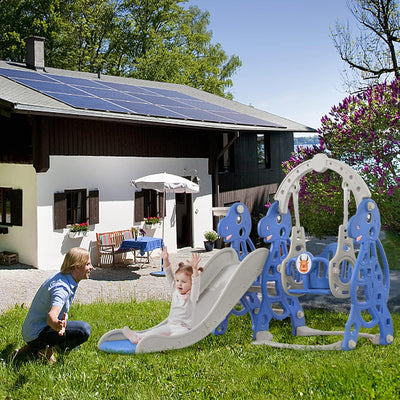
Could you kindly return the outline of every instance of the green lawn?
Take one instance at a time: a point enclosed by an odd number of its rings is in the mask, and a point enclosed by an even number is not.
[[[389,268],[392,270],[400,270],[400,236],[397,234],[389,231],[385,231],[383,239],[381,241],[385,251],[386,256],[388,260]]]
[[[375,346],[366,339],[359,339],[356,349],[352,351],[332,351],[328,352],[287,350],[252,345],[252,334],[249,316],[231,318],[228,332],[221,336],[210,335],[195,345],[182,350],[129,356],[107,354],[97,350],[97,341],[105,331],[127,325],[133,328],[144,329],[154,325],[166,317],[169,310],[169,302],[155,301],[139,303],[133,302],[127,303],[79,305],[74,303],[70,313],[70,319],[84,319],[92,325],[92,336],[80,349],[65,356],[59,356],[56,364],[50,366],[38,361],[29,359],[11,360],[11,351],[23,344],[19,329],[28,310],[17,306],[0,316],[0,358],[0,399],[45,399],[70,400],[103,399],[283,399],[398,399],[400,395],[400,374],[399,369],[400,343],[396,333],[400,323],[400,314],[392,314],[395,329],[394,344],[387,346]],[[307,325],[316,328],[334,330],[343,330],[348,315],[315,309],[305,309]],[[338,341],[339,337],[297,338],[292,336],[290,322],[286,321],[272,321],[270,329],[277,340],[301,344],[324,344]]]

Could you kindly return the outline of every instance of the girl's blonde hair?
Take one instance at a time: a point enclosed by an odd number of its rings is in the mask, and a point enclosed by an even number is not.
[[[81,267],[87,264],[90,257],[89,252],[85,249],[79,247],[75,247],[70,249],[65,256],[63,263],[61,267],[61,274],[68,274],[72,272],[77,267]]]
[[[191,277],[193,274],[193,269],[191,265],[184,264],[183,262],[180,262],[176,271],[175,270],[175,274],[181,272],[182,272]],[[200,267],[198,268],[199,272],[203,271],[203,269],[204,268]]]

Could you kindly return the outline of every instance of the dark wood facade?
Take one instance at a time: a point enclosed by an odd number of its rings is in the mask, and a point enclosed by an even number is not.
[[[219,166],[224,147],[223,134],[232,137],[233,133],[209,129],[199,129],[188,127],[159,126],[90,119],[43,116],[3,113],[0,117],[0,123],[8,139],[8,145],[0,147],[0,162],[27,163],[33,164],[37,172],[45,172],[49,167],[49,155],[60,155],[117,156],[124,157],[134,156],[141,157],[179,157],[207,158],[209,162],[209,172],[218,186],[219,193],[213,202],[213,206],[222,206],[237,201],[243,201],[251,210],[259,212],[283,178],[281,163],[289,158],[293,147],[293,133],[282,131],[258,132],[268,136],[268,151],[270,159],[269,165],[260,166],[257,162],[257,131],[237,132],[228,150],[231,168],[223,171]]]

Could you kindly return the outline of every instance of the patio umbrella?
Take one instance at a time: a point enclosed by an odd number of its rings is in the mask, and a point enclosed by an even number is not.
[[[199,193],[199,185],[187,179],[180,176],[167,173],[163,171],[163,173],[154,174],[145,176],[131,181],[132,185],[140,189],[151,189],[160,192],[164,193],[164,202],[166,202],[166,198],[165,193]],[[165,273],[162,267],[161,271],[150,273],[153,275],[158,275],[165,276]],[[162,226],[162,239],[164,242],[164,220]]]
[[[177,193],[199,193],[199,185],[183,177],[164,172],[161,173],[145,176],[136,180],[132,180],[132,184],[136,187],[142,189],[152,189],[161,192],[168,193],[166,192]]]

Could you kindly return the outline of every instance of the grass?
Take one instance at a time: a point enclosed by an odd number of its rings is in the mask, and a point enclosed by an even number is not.
[[[400,270],[400,235],[390,231],[384,231],[385,234],[381,241],[385,251],[386,256],[388,260],[389,268],[392,270]]]
[[[196,344],[181,350],[128,356],[103,353],[95,347],[101,335],[111,329],[126,325],[138,329],[148,328],[165,318],[169,310],[169,303],[164,301],[152,301],[139,303],[133,301],[125,303],[96,303],[88,305],[73,304],[69,318],[87,320],[92,326],[92,336],[80,349],[65,356],[59,356],[56,364],[49,366],[37,360],[28,359],[11,360],[12,351],[23,344],[20,331],[27,309],[22,307],[15,307],[0,316],[0,399],[55,399],[59,400],[118,399],[283,399],[397,399],[400,395],[400,374],[398,366],[400,355],[400,342],[396,335],[393,344],[388,346],[375,346],[365,339],[359,339],[356,349],[352,351],[333,351],[327,352],[288,350],[252,345],[252,332],[249,316],[231,318],[227,333],[221,336],[210,335]],[[305,309],[307,325],[316,328],[334,330],[343,330],[348,315],[319,309]],[[300,344],[325,344],[340,340],[340,337],[301,338],[292,336],[290,322],[286,321],[271,321],[270,329],[276,340]],[[392,314],[396,333],[400,323],[400,314]]]

